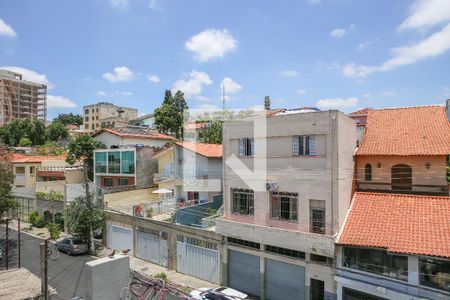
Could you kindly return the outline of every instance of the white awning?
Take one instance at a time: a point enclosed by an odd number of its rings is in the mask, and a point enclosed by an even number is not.
[[[165,194],[172,193],[172,190],[164,189],[166,188],[163,188],[156,190],[151,193],[160,194]]]

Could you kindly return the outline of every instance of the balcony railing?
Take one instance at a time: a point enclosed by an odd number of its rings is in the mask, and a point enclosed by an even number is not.
[[[413,184],[393,184],[389,182],[378,182],[362,181],[358,181],[356,184],[357,191],[365,191],[378,192],[389,193],[408,194],[431,195],[440,195],[449,196],[449,185],[435,185]]]

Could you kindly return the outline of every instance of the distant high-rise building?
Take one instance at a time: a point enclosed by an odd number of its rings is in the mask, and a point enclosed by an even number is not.
[[[137,118],[138,110],[133,108],[119,107],[114,104],[106,102],[100,102],[100,103],[89,105],[83,107],[84,119],[83,118],[85,132],[90,133],[94,133],[98,131],[104,127],[111,128],[115,128],[126,127],[129,120]]]
[[[6,70],[0,70],[0,127],[8,123],[15,119],[36,118],[40,119],[46,122],[47,114],[47,102],[46,97],[47,89],[46,85],[23,80],[22,74]]]

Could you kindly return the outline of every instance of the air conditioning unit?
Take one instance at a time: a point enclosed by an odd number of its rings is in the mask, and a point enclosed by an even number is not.
[[[266,190],[269,191],[274,191],[278,190],[279,186],[279,184],[275,182],[266,182]]]

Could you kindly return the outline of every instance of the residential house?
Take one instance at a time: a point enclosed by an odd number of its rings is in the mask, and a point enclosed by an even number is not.
[[[147,128],[155,129],[155,121],[154,114],[145,114],[145,115],[135,118],[129,121],[128,126],[132,127],[136,127]]]
[[[174,141],[173,137],[167,135],[161,134],[154,130],[148,129],[125,128],[121,128],[111,129],[104,128],[94,134],[93,136],[96,140],[105,144],[107,148],[123,146],[128,145],[139,145],[155,147],[163,147],[169,142]]]
[[[342,225],[350,202],[353,171],[353,155],[356,145],[356,125],[354,121],[339,111],[319,111],[311,109],[272,111],[266,115],[245,120],[225,122],[223,131],[224,161],[223,193],[224,197],[223,217],[216,220],[216,232],[226,236],[226,248],[222,261],[227,274],[225,279],[228,286],[265,299],[336,299],[336,287],[333,275],[335,250],[334,239]]]
[[[449,195],[446,171],[447,157],[450,153],[450,126],[444,106],[423,106],[418,107],[383,109],[373,109],[368,111],[367,123],[363,140],[356,153],[356,190],[365,191],[438,195]]]
[[[338,299],[357,299],[380,300],[387,299],[400,300],[439,299],[450,299],[450,197],[444,196],[413,195],[366,192],[357,192],[353,197],[352,204],[344,227],[337,240],[337,269],[336,276]]]
[[[97,131],[101,130],[102,121],[108,118],[111,125],[117,117],[118,122],[124,119],[128,120],[135,119],[138,114],[138,110],[133,108],[121,107],[115,105],[111,103],[105,102],[100,102],[100,103],[89,105],[83,107],[84,116],[83,114],[84,126],[85,132],[91,134],[95,133]]]

